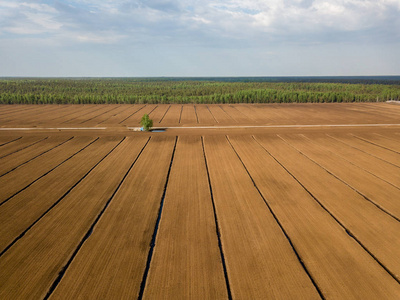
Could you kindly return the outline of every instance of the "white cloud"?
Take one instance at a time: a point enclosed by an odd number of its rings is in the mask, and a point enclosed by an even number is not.
[[[32,10],[44,13],[57,13],[57,10],[49,5],[45,4],[31,3],[22,2],[21,4],[20,2],[20,8],[24,7],[32,9]]]
[[[103,32],[102,34],[84,33],[78,35],[73,37],[73,39],[74,37],[77,41],[86,43],[105,44],[114,44],[127,37],[126,35],[119,35],[112,32]]]
[[[125,36],[131,32],[141,32],[161,36],[165,34],[178,38],[182,35],[192,35],[191,30],[202,31],[205,36],[209,35],[240,38],[252,37],[266,33],[273,39],[275,35],[282,39],[285,35],[291,38],[295,35],[312,39],[312,34],[317,34],[317,39],[322,32],[331,32],[335,33],[367,30],[373,28],[387,28],[392,31],[387,23],[395,20],[394,16],[400,12],[400,0],[272,0],[268,1],[260,0],[193,0],[189,1],[177,0],[136,0],[132,1],[122,0],[113,1],[75,0],[66,5],[57,7],[37,1],[27,2],[0,1],[0,14],[8,16],[9,24],[3,24],[3,30],[16,34],[22,34],[53,33],[61,30],[65,31],[72,30],[75,34],[78,27],[87,33],[80,35],[86,37],[89,30],[93,36],[101,36],[105,30],[111,29],[121,36]],[[87,38],[87,41],[97,42],[98,38]],[[116,37],[115,42],[122,39]],[[68,8],[63,11],[60,7]]]
[[[57,9],[46,4],[20,2],[0,1],[0,13],[2,17],[1,25],[3,32],[22,35],[39,34],[51,32],[54,32],[61,28],[62,24],[56,20],[57,14]]]
[[[232,23],[232,28],[245,26],[265,32],[276,32],[280,34],[288,33],[291,37],[292,33],[307,35],[322,31],[347,31],[362,30],[384,25],[388,18],[393,18],[393,7],[399,8],[400,1],[392,0],[373,1],[371,0],[322,0],[306,1],[298,0],[286,1],[282,0],[266,1],[240,1],[234,0],[230,1],[209,2],[209,6],[216,11],[215,16],[219,23]]]
[[[288,47],[318,47],[322,50],[324,45],[358,46],[369,47],[373,45],[392,45],[400,39],[400,0],[197,0],[72,0],[68,1],[32,0],[0,0],[0,43],[5,44],[12,40],[25,41],[28,37],[31,45],[37,44],[38,49],[46,47],[55,52],[62,48],[80,53],[91,51],[99,57],[110,55],[107,51],[131,58],[131,52],[136,52],[135,58],[145,56],[149,50],[160,51],[156,54],[168,62],[177,50],[176,61],[182,56],[180,51],[204,52],[208,55],[203,57],[204,61],[216,51],[220,56],[235,57],[236,53],[279,53]],[[194,54],[186,60],[196,59]],[[239,63],[237,59],[233,59],[232,64]],[[263,64],[256,68],[262,70]]]

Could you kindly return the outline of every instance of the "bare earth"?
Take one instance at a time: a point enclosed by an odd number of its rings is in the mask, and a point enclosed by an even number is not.
[[[281,104],[259,105],[245,104],[205,105],[80,105],[0,106],[0,299],[233,299],[400,299],[400,106],[389,103],[345,103],[341,104]],[[135,132],[144,113],[150,114],[155,127],[166,128],[165,132]]]

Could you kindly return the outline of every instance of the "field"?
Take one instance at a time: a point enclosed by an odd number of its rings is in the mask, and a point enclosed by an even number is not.
[[[385,103],[329,103],[323,104],[206,104],[60,105],[0,105],[0,299],[311,299],[400,299],[400,105]],[[144,113],[150,114],[155,127],[165,128],[166,132],[135,132]]]

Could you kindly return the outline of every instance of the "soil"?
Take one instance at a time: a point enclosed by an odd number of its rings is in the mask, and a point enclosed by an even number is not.
[[[0,271],[0,299],[42,298],[48,295],[51,299],[106,298],[276,299],[400,299],[399,231],[400,226],[400,106],[387,103],[334,103],[330,104],[218,104],[63,105],[0,105]],[[143,113],[148,113],[157,127],[165,128],[165,132],[135,132],[128,127],[138,127]]]

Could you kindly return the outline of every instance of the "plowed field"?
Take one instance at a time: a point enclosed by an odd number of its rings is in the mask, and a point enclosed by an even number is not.
[[[199,105],[177,104],[0,106],[0,299],[400,299],[400,105],[381,103],[348,103],[344,104]],[[144,113],[150,114],[155,127],[164,128],[165,132],[134,132],[130,127],[137,127]]]

